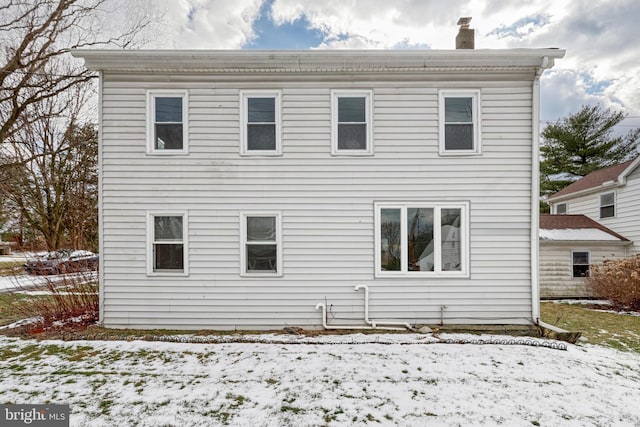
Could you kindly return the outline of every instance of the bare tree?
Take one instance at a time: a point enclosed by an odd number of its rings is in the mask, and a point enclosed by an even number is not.
[[[44,99],[30,107],[39,119],[28,122],[10,135],[10,149],[5,149],[5,159],[10,166],[5,169],[7,179],[0,188],[0,196],[18,209],[25,226],[42,236],[49,250],[54,250],[66,245],[80,247],[95,246],[97,214],[97,132],[94,125],[81,121],[82,109],[89,94],[85,85],[75,86],[53,98]]]
[[[153,19],[139,13],[145,5],[138,3],[120,3],[116,0],[0,0],[0,143],[7,142],[18,129],[39,119],[35,111],[31,111],[31,106],[58,95],[72,87],[90,80],[93,76],[68,54],[69,48],[85,48],[95,46],[128,48],[132,46]],[[118,7],[137,7],[139,12],[132,12],[128,18],[117,22],[111,16]]]

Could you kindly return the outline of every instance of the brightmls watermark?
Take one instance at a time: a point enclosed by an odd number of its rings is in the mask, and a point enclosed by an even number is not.
[[[24,426],[39,427],[69,427],[69,417],[70,409],[68,404],[36,404],[32,405],[28,404],[0,404],[0,425],[4,427]]]

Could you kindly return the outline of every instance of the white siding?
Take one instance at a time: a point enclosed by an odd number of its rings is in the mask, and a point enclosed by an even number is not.
[[[640,167],[627,177],[627,185],[611,190],[607,190],[578,197],[567,200],[567,214],[583,214],[591,218],[633,242],[633,246],[629,247],[629,255],[640,253]],[[607,193],[615,190],[616,196],[616,217],[600,219],[600,194]]]
[[[105,74],[103,101],[103,220],[104,324],[109,327],[251,329],[269,329],[292,325],[309,328],[321,326],[321,314],[314,305],[326,301],[331,312],[329,322],[345,323],[350,319],[363,323],[363,291],[354,292],[356,283],[370,286],[370,317],[377,319],[397,319],[417,323],[440,323],[442,305],[446,323],[530,324],[531,320],[531,190],[532,86],[530,81],[460,81],[453,83],[376,81],[341,83],[306,81],[283,83],[216,81],[199,76],[179,82],[167,75],[136,76],[124,74]],[[470,279],[374,279],[374,201],[470,201]],[[482,156],[438,157],[438,88],[480,88],[482,108]],[[162,88],[189,90],[189,156],[159,157],[145,155],[145,90]],[[360,88],[373,90],[374,155],[365,157],[331,157],[330,90],[343,88]],[[273,89],[282,90],[282,157],[239,157],[239,90]],[[147,210],[187,210],[189,222],[189,277],[146,277],[145,215]],[[279,278],[240,277],[239,213],[246,210],[282,212],[283,276]]]
[[[590,263],[595,264],[601,264],[603,259],[617,259],[625,257],[625,246],[620,244],[614,244],[602,246],[571,244],[563,245],[541,242],[540,247],[540,298],[580,298],[592,296],[584,278],[574,278],[572,266],[572,251],[582,251],[590,253]]]

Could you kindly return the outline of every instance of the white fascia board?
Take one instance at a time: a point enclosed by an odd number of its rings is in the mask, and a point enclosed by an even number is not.
[[[84,58],[87,68],[99,70],[181,70],[197,72],[318,72],[341,71],[400,71],[404,70],[421,71],[432,71],[444,68],[476,69],[484,67],[508,70],[525,68],[544,69],[552,67],[555,59],[564,57],[565,51],[560,49],[507,49],[485,50],[312,50],[285,51],[209,50],[109,50],[71,49],[73,57]]]

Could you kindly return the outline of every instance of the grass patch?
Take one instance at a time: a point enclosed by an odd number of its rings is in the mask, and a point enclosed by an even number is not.
[[[599,312],[578,304],[565,304],[549,302],[543,302],[541,306],[541,313],[543,321],[570,331],[580,331],[589,343],[610,347],[620,350],[640,352],[640,317],[636,316]]]
[[[24,261],[0,261],[0,276],[12,276],[22,272],[23,270]]]
[[[0,326],[7,325],[19,321],[25,317],[21,311],[21,305],[24,299],[29,297],[22,294],[12,293],[2,293],[0,296]]]

